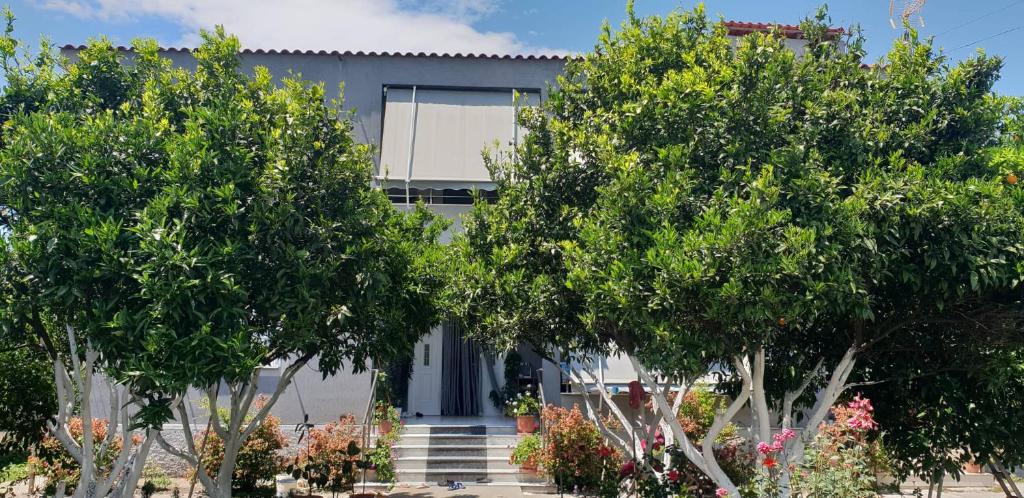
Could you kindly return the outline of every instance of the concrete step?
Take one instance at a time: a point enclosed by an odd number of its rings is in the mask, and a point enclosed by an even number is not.
[[[481,478],[489,479],[494,483],[544,483],[545,479],[539,475],[522,473],[517,469],[499,469],[477,470],[454,468],[408,468],[396,472],[398,482],[435,483],[450,480],[463,482],[468,485]]]
[[[519,439],[518,435],[480,435],[458,434],[416,434],[404,433],[400,438],[398,444],[418,446],[422,445],[439,446],[493,445],[514,446],[518,443]]]
[[[462,481],[467,488],[472,487],[510,487],[519,488],[525,494],[544,494],[557,493],[557,488],[543,480],[535,482],[495,481],[482,483],[474,481]],[[376,490],[390,491],[397,493],[447,491],[444,486],[440,486],[437,482],[423,482],[399,481],[393,486],[387,483],[371,482],[367,481],[366,486],[367,491]],[[362,484],[357,484],[355,492],[361,492]]]
[[[470,444],[462,445],[412,444],[398,444],[393,447],[398,457],[440,457],[444,456],[453,457],[503,457],[507,459],[513,450],[513,445]]]
[[[454,424],[444,425],[412,424],[408,423],[404,426],[403,435],[474,435],[478,436],[495,435],[516,435],[517,433],[515,426],[472,425],[458,425]]]
[[[432,469],[441,468],[489,472],[493,470],[518,470],[518,466],[510,464],[507,457],[467,457],[463,456],[449,457],[429,456],[427,457],[400,457],[396,459],[396,471],[400,472],[409,469]]]

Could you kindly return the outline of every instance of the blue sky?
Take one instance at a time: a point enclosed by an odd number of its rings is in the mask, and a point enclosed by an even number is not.
[[[101,34],[125,45],[137,36],[155,37],[162,45],[191,46],[197,44],[199,29],[221,23],[240,37],[244,46],[255,48],[277,48],[521,53],[578,52],[591,49],[604,19],[617,26],[624,16],[625,0],[14,0],[10,4],[18,18],[17,35],[32,42],[44,34],[57,44],[80,43]],[[953,60],[971,56],[977,47],[1005,58],[1005,68],[997,91],[1024,96],[1024,0],[930,0],[923,8],[924,27],[919,28],[924,35],[936,35],[936,41]],[[833,23],[838,26],[861,25],[867,35],[871,59],[883,55],[899,32],[891,29],[888,0],[833,0],[829,5]],[[738,21],[794,23],[815,11],[821,0],[709,0],[704,3],[711,14]],[[635,0],[639,14],[664,14],[675,8],[690,8],[697,2],[672,0]]]

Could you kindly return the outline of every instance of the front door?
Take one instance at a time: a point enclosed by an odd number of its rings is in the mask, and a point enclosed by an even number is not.
[[[435,328],[432,332],[417,344],[412,367],[412,373],[408,388],[408,395],[409,405],[406,413],[411,415],[418,412],[427,415],[441,415],[440,393],[441,391],[442,367],[443,335],[441,328]]]

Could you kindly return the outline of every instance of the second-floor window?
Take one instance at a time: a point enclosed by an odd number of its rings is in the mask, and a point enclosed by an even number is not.
[[[401,203],[422,201],[431,204],[472,204],[472,190],[479,190],[484,199],[493,200],[495,187],[485,165],[484,154],[485,148],[492,154],[510,154],[518,141],[520,130],[516,122],[516,114],[518,106],[539,104],[540,96],[536,91],[455,89],[412,86],[388,86],[385,90],[378,180],[393,202]]]

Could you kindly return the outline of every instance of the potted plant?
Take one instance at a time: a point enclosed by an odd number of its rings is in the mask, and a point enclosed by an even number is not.
[[[535,432],[538,426],[536,417],[540,410],[540,401],[529,391],[517,395],[512,399],[507,402],[505,412],[507,416],[512,416],[516,417],[517,431],[522,434],[526,434]]]
[[[387,402],[383,401],[378,401],[375,406],[373,420],[377,427],[379,436],[384,436],[391,433],[400,423],[400,415],[397,409]]]
[[[535,434],[530,434],[523,437],[518,443],[512,453],[510,459],[512,464],[519,465],[521,470],[528,473],[534,474],[538,472],[538,458],[541,447],[541,441],[539,436]]]

